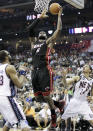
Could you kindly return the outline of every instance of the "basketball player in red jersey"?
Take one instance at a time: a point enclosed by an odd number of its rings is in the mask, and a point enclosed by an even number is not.
[[[12,126],[18,123],[19,123],[22,130],[23,131],[30,131],[30,127],[28,125],[24,114],[21,108],[17,102],[15,97],[16,95],[16,87],[21,88],[23,86],[25,78],[25,67],[23,66],[20,67],[20,71],[19,72],[20,76],[18,78],[17,72],[14,66],[10,64],[11,57],[9,53],[5,50],[1,50],[0,53],[0,112],[4,118],[6,122],[4,126],[3,131],[9,131]]]
[[[32,78],[32,82],[35,98],[40,101],[44,101],[48,103],[51,110],[51,128],[55,128],[56,126],[56,119],[55,106],[62,110],[64,103],[55,101],[54,102],[50,96],[50,94],[53,89],[53,74],[52,69],[49,65],[49,56],[51,49],[56,41],[57,38],[62,29],[61,14],[62,16],[62,8],[61,6],[58,15],[58,19],[57,28],[56,30],[51,37],[47,38],[46,32],[42,31],[39,33],[37,42],[33,43],[32,38],[33,40],[34,34],[34,30],[36,26],[42,19],[42,18],[46,17],[46,13],[45,11],[41,14],[40,18],[35,20],[29,27],[30,31],[30,39],[32,47],[32,63],[33,67]]]

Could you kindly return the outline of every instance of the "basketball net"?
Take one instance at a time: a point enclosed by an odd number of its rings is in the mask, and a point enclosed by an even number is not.
[[[48,7],[51,0],[35,0],[35,6],[34,11],[39,12],[37,13],[41,13],[43,10],[47,9],[45,10],[48,11]]]

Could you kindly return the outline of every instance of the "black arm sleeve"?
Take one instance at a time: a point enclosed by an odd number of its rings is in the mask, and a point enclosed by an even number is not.
[[[31,24],[31,25],[28,26],[29,32],[29,36],[31,37],[35,37],[35,34],[34,29],[36,26],[40,21],[39,17],[38,19],[34,20]]]

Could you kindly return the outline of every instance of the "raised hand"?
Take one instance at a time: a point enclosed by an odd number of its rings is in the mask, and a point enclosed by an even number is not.
[[[49,16],[47,15],[46,14],[47,10],[45,9],[44,9],[41,14],[39,18],[47,18]]]
[[[59,12],[58,15],[61,16],[62,14],[63,9],[61,5],[59,8]]]

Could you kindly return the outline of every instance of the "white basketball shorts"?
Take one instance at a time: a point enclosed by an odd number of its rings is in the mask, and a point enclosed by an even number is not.
[[[8,96],[0,96],[0,112],[5,120],[7,122],[11,124],[12,125],[17,124],[15,123],[20,123],[22,129],[23,128],[24,128],[28,126],[28,124],[27,124],[25,116],[21,108],[15,98],[14,98],[10,96],[6,97]]]
[[[81,115],[85,118],[83,119],[89,120],[93,120],[93,114],[92,110],[91,110],[89,105],[87,101],[83,101],[78,99],[72,98],[67,107],[63,115],[62,114],[62,119],[66,119],[70,117],[78,117],[76,116]]]

